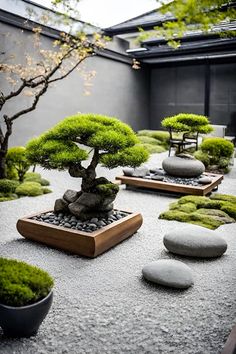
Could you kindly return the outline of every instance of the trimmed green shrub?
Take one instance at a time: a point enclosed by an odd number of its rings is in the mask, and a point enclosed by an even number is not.
[[[15,191],[18,195],[23,196],[38,196],[43,194],[43,192],[42,188],[40,184],[36,182],[24,182],[18,186]]]
[[[161,141],[156,139],[152,137],[146,136],[138,136],[139,139],[142,144],[160,145],[161,145]]]
[[[229,172],[230,160],[233,154],[234,150],[234,146],[231,142],[226,140],[227,139],[216,137],[211,138],[205,138],[200,147],[199,151],[194,153],[194,157],[203,162],[207,170],[212,171],[225,173]]]
[[[173,116],[164,118],[161,123],[164,128],[171,129],[174,131],[190,132],[194,133],[196,132],[204,134],[210,133],[213,129],[209,122],[208,118],[205,116],[187,113],[180,113],[180,114]]]
[[[26,151],[25,147],[22,146],[19,146],[15,147],[9,148],[7,153],[6,160],[6,164],[8,167],[13,169],[17,171],[19,181],[23,181],[25,173],[27,172],[30,166],[30,163],[26,156]]]
[[[196,196],[190,195],[181,197],[178,201],[170,204],[169,208],[170,210],[160,214],[159,218],[164,219],[170,220],[174,220],[196,224],[207,228],[214,229],[224,224],[228,223],[232,223],[236,221],[236,198],[235,196],[220,194],[216,194],[209,197]]]
[[[26,182],[35,182],[39,183],[43,186],[46,186],[50,185],[50,182],[47,180],[41,177],[41,174],[33,172],[30,172],[26,173],[24,180]]]
[[[7,179],[13,180],[17,180],[19,179],[17,171],[13,166],[10,166],[6,165],[6,175]]]
[[[11,259],[0,258],[0,303],[10,306],[18,307],[28,305],[36,302],[42,299],[48,295],[51,290],[53,286],[53,280],[50,275],[46,272],[36,267],[30,265],[26,263]]]
[[[19,182],[14,180],[6,179],[0,179],[0,192],[5,193],[14,193],[16,189],[19,185]]]
[[[217,137],[214,137],[210,138],[206,138],[203,142],[200,147],[203,152],[209,155],[211,159],[214,159],[214,162],[218,163],[218,159],[222,157],[227,158],[231,158],[232,155],[234,151],[234,144],[229,141],[223,138]]]
[[[149,153],[160,153],[165,151],[168,149],[169,139],[169,133],[164,131],[146,130],[142,130],[137,133],[137,134],[139,141],[140,139],[141,144],[138,145],[140,145],[147,149]]]
[[[52,190],[46,187],[42,187],[41,189],[42,189],[43,194],[47,194],[52,192]]]
[[[169,133],[165,131],[153,130],[141,130],[137,132],[138,137],[143,136],[145,136],[153,138],[163,143],[168,143],[169,137]]]

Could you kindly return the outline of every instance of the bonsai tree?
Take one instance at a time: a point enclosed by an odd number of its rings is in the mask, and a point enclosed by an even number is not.
[[[114,168],[120,166],[129,166],[136,167],[147,160],[148,156],[147,150],[141,146],[135,145],[140,142],[131,128],[126,124],[119,121],[118,119],[95,114],[78,114],[67,118],[60,122],[54,127],[45,133],[29,142],[27,146],[27,155],[32,164],[39,164],[45,168],[50,169],[67,170],[72,177],[78,177],[82,178],[81,188],[80,192],[68,190],[61,199],[56,200],[54,208],[54,212],[70,212],[82,220],[86,220],[92,217],[108,217],[113,207],[113,202],[119,189],[117,185],[112,183],[103,177],[96,178],[96,167],[100,163],[109,168]],[[83,166],[82,162],[90,158],[91,157],[90,163],[87,167]]]
[[[206,116],[193,114],[185,113],[180,113],[180,114],[170,117],[163,119],[161,123],[163,127],[167,128],[165,129],[181,132],[198,133],[205,134],[209,133],[214,130],[213,129],[209,122],[208,118]]]

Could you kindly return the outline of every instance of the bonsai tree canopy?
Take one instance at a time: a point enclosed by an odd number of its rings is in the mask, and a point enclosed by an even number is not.
[[[209,122],[208,118],[206,116],[193,114],[185,113],[181,113],[179,114],[171,117],[167,117],[163,119],[161,123],[163,127],[167,128],[165,129],[170,129],[174,131],[184,132],[205,134],[209,133],[214,130],[213,129]]]
[[[43,167],[49,169],[67,170],[72,177],[78,177],[82,178],[81,191],[76,194],[68,191],[64,194],[63,198],[56,201],[54,209],[55,212],[63,211],[64,212],[69,211],[81,219],[85,220],[95,216],[98,217],[107,217],[113,208],[113,203],[119,188],[114,184],[102,177],[96,179],[96,167],[100,163],[109,168],[114,168],[120,166],[128,166],[137,167],[148,159],[148,153],[143,147],[135,145],[139,142],[133,130],[126,124],[115,118],[94,114],[78,114],[67,118],[60,122],[54,127],[45,133],[29,142],[27,146],[27,158],[34,164],[39,164]],[[90,153],[92,153],[91,159],[88,167],[83,167],[82,162],[90,158]]]

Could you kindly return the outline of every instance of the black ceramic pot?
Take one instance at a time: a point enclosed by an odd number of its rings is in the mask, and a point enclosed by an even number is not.
[[[4,335],[12,337],[29,337],[37,334],[39,327],[46,316],[51,306],[53,297],[53,292],[51,291],[46,297],[39,301],[33,304],[27,306],[17,307],[13,307],[5,305],[0,303],[0,325],[3,329]]]

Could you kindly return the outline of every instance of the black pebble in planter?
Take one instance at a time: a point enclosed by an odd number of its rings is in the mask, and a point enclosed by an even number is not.
[[[46,297],[39,301],[30,305],[19,307],[15,307],[4,305],[0,303],[0,326],[2,327],[4,334],[9,337],[28,337],[36,335],[40,325],[46,316],[51,306],[53,297],[53,292],[51,291]]]

